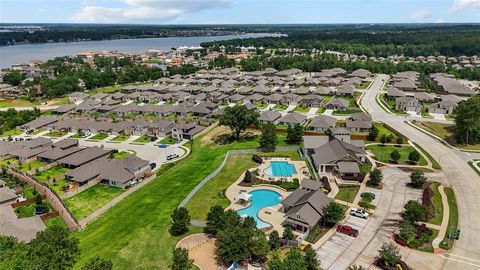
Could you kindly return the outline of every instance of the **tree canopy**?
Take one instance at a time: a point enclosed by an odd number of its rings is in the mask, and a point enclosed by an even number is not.
[[[463,101],[461,101],[455,111],[455,124],[453,129],[454,133],[457,143],[464,144],[476,144],[480,143],[480,121],[478,121],[480,118],[480,97],[473,97]]]
[[[226,107],[224,113],[220,116],[219,123],[220,125],[227,126],[233,131],[236,139],[239,139],[241,132],[246,130],[249,125],[256,125],[259,115],[260,114],[253,109],[249,109],[244,105],[238,104],[232,107]]]

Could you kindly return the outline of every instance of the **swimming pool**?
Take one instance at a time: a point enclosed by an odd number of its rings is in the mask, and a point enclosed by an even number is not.
[[[297,172],[294,165],[289,163],[286,161],[271,161],[269,167],[264,170],[264,173],[269,176],[280,177],[290,177]]]
[[[248,193],[252,195],[250,199],[251,203],[249,207],[237,210],[237,214],[241,216],[245,215],[250,216],[254,218],[257,224],[257,228],[262,229],[270,226],[270,224],[261,220],[258,216],[258,212],[263,208],[276,205],[281,203],[282,199],[281,195],[277,192],[269,190],[255,190]]]

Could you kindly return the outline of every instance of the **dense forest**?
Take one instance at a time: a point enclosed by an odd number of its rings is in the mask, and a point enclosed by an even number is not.
[[[43,27],[38,31],[26,31],[0,32],[0,46],[28,43],[67,42],[86,40],[100,40],[123,39],[146,38],[200,36],[213,36],[237,34],[242,32],[236,30],[226,29],[222,29],[206,26],[152,26],[144,25],[140,26],[132,25],[40,25]]]
[[[40,116],[40,110],[34,107],[34,110],[28,110],[18,111],[14,109],[9,109],[6,111],[0,111],[0,135],[5,131],[13,129],[18,126],[22,125],[31,121],[35,119]]]
[[[250,46],[270,48],[283,48],[316,49],[324,51],[329,50],[359,55],[382,57],[394,55],[419,56],[440,55],[449,56],[474,55],[480,53],[480,25],[420,25],[416,26],[406,25],[397,25],[349,26],[345,25],[336,27],[316,26],[283,26],[272,27],[267,30],[288,34],[283,37],[270,37],[228,40],[205,43],[201,45],[206,47],[225,46]]]

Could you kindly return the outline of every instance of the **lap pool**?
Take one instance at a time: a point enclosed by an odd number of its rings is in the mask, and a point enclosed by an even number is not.
[[[297,172],[294,165],[289,163],[286,161],[271,161],[269,167],[264,170],[264,173],[269,176],[280,177],[290,177]]]
[[[250,216],[254,218],[257,224],[257,228],[261,229],[269,227],[270,225],[269,223],[265,222],[258,217],[258,212],[263,208],[276,205],[281,203],[282,199],[281,195],[277,192],[269,190],[255,190],[248,193],[252,195],[250,199],[251,203],[249,207],[237,210],[237,214],[241,216]]]

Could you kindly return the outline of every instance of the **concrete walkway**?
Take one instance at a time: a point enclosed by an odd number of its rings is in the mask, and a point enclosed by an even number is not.
[[[443,212],[442,223],[439,229],[439,232],[436,238],[433,240],[432,245],[434,249],[435,250],[439,249],[439,245],[443,239],[447,230],[448,230],[449,216],[449,208],[448,199],[445,193],[443,184],[438,187],[439,188],[439,192],[442,198]]]

